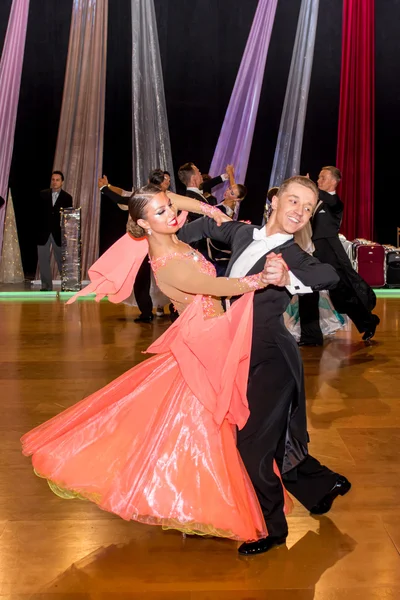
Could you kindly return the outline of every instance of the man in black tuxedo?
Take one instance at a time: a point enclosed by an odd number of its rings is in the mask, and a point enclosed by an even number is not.
[[[204,181],[201,173],[194,163],[188,162],[181,166],[178,171],[178,177],[186,188],[185,195],[205,203],[212,205],[216,205],[217,201],[213,196],[206,197],[203,193],[203,191],[210,193],[212,188],[228,180],[229,176],[225,173],[217,177]],[[193,221],[201,217],[201,215],[189,212],[187,220],[189,222]]]
[[[315,248],[314,255],[319,261],[332,265],[341,279],[336,289],[330,291],[330,297],[335,308],[339,312],[347,315],[353,321],[359,332],[363,334],[363,341],[369,340],[374,336],[376,328],[379,323],[379,318],[371,312],[376,305],[376,297],[372,289],[353,268],[349,259],[338,236],[342,220],[344,205],[335,191],[341,179],[340,170],[333,166],[322,167],[318,180],[319,201],[311,222],[313,231],[312,240]],[[301,331],[300,345],[322,345],[323,339],[319,321],[319,293],[299,297],[299,308]]]
[[[52,277],[50,265],[50,255],[52,247],[60,275],[62,270],[61,232],[60,213],[61,209],[73,208],[72,196],[63,190],[64,174],[60,171],[53,171],[51,179],[51,189],[46,189],[41,191],[36,212],[37,218],[37,240],[38,258],[41,281],[43,291],[48,291],[52,290]]]
[[[272,285],[254,293],[252,346],[247,396],[251,414],[244,428],[238,432],[238,448],[255,489],[265,518],[269,536],[257,542],[242,544],[238,553],[249,555],[265,552],[277,545],[285,543],[288,532],[284,509],[284,495],[280,479],[273,469],[275,460],[286,487],[312,514],[323,514],[329,511],[335,498],[348,492],[351,486],[346,478],[332,471],[308,454],[305,393],[302,360],[295,340],[285,327],[283,316],[293,294],[333,288],[340,279],[331,265],[323,264],[302,250],[293,240],[293,234],[307,224],[317,203],[317,187],[306,177],[294,177],[284,182],[272,201],[272,212],[267,224],[263,228],[238,222],[225,223],[219,227],[211,219],[203,218],[187,225],[179,232],[179,238],[189,244],[201,236],[215,239],[230,245],[233,253],[225,275],[239,277],[259,273],[268,259],[267,271]]]
[[[204,181],[201,173],[197,166],[192,162],[188,162],[181,166],[178,171],[178,177],[186,188],[185,195],[212,206],[217,205],[217,200],[214,196],[210,195],[212,188],[220,184],[229,179],[229,175],[225,173],[220,176]],[[201,239],[192,245],[206,258],[209,259],[207,244],[206,240]],[[187,218],[187,224],[201,218],[200,214],[189,212]],[[206,195],[202,194],[206,191]]]

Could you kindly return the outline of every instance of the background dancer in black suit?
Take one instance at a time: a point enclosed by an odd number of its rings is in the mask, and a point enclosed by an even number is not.
[[[353,268],[349,259],[338,236],[343,214],[344,205],[337,194],[336,189],[341,179],[340,170],[333,166],[322,167],[318,178],[319,202],[311,221],[313,233],[312,240],[315,248],[314,255],[319,261],[332,265],[341,279],[336,289],[330,291],[330,296],[333,306],[339,313],[346,314],[352,320],[359,332],[363,334],[363,340],[368,342],[375,334],[376,328],[380,321],[378,317],[371,312],[376,305],[376,297],[372,289]],[[299,296],[299,308],[301,331],[300,345],[322,345],[323,339],[319,321],[319,293]]]
[[[51,247],[53,250],[54,255],[61,277],[62,267],[61,232],[60,215],[61,209],[73,207],[72,196],[63,190],[64,176],[61,171],[53,171],[51,179],[51,188],[47,189],[41,191],[36,213],[37,217],[37,242],[38,258],[41,281],[41,291],[49,291],[53,289],[52,277],[50,263]]]

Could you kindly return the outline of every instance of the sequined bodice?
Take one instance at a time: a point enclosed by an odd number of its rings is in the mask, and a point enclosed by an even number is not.
[[[150,261],[152,269],[155,274],[159,268],[165,266],[166,263],[173,258],[177,258],[184,259],[196,262],[198,265],[199,272],[215,277],[216,275],[216,271],[214,267],[210,262],[206,260],[202,254],[192,248],[191,250],[186,253],[173,252],[169,254]]]
[[[189,251],[184,253],[174,252],[156,259],[151,259],[150,264],[157,282],[157,273],[158,269],[166,265],[166,263],[172,259],[177,258],[181,260],[188,260],[193,262],[200,273],[205,274],[212,277],[216,277],[216,271],[213,265],[203,257],[204,256],[194,249],[190,249]],[[221,302],[217,299],[206,295],[202,297],[203,310],[205,318],[210,318],[223,313]],[[179,297],[172,297],[168,294],[176,309],[180,313],[194,300],[195,296],[190,294],[183,294]]]

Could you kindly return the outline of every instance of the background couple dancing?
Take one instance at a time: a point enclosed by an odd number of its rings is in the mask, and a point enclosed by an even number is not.
[[[318,193],[315,184],[305,177],[296,176],[284,182],[272,201],[272,213],[265,228],[229,221],[220,211],[196,200],[162,192],[150,184],[134,194],[130,202],[131,229],[90,268],[91,284],[76,296],[95,292],[98,299],[107,295],[110,301],[119,302],[130,295],[136,274],[147,252],[159,287],[176,306],[181,316],[147,351],[156,355],[139,364],[97,392],[22,437],[23,453],[31,456],[36,473],[48,480],[51,488],[62,497],[84,497],[128,520],[132,519],[190,533],[218,535],[245,542],[238,547],[241,554],[258,554],[285,542],[288,532],[286,516],[290,503],[286,489],[314,514],[327,513],[336,497],[350,490],[350,482],[309,455],[302,359],[296,343],[282,320],[292,294],[333,288],[339,279],[334,269],[301,250],[292,237],[307,224],[317,203]],[[220,240],[233,249],[226,277],[216,278],[214,267],[188,245],[204,237]],[[194,211],[207,217],[180,227],[177,210]],[[231,306],[224,312],[220,298],[229,296]]]

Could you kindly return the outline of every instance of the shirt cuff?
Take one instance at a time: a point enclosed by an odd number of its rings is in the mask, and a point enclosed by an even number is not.
[[[109,187],[106,185],[103,185],[100,189],[101,192],[104,188]]]
[[[224,173],[225,174],[221,174],[221,177],[222,181],[227,181],[229,178],[228,174]]]
[[[307,286],[306,286],[290,271],[289,270],[290,283],[291,284],[286,286],[287,290],[293,295],[299,294],[303,294],[312,293],[313,291],[311,287]]]

